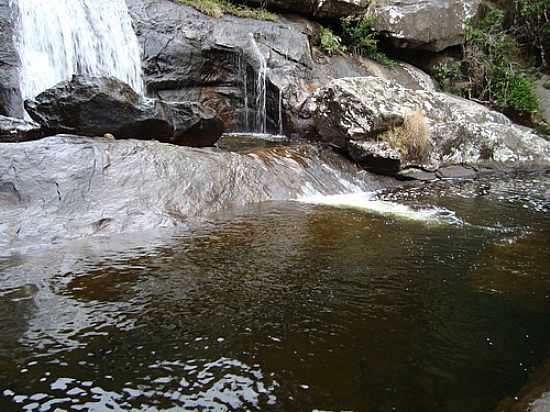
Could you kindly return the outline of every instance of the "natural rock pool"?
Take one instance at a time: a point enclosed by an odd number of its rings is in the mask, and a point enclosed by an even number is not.
[[[376,411],[492,411],[503,398],[515,396],[550,353],[550,225],[549,174],[502,180],[491,179],[451,184],[445,182],[380,194],[381,202],[371,203],[363,198],[264,203],[217,217],[189,231],[90,238],[36,250],[29,248],[0,254],[0,410],[155,410],[165,409],[295,411],[327,410]]]

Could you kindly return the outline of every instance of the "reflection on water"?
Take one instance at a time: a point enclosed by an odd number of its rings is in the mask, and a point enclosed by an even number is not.
[[[385,194],[379,199],[400,210],[446,210],[458,220],[436,225],[357,207],[347,209],[340,198],[333,206],[293,202],[260,204],[232,215],[221,215],[187,233],[166,232],[137,236],[95,238],[45,250],[27,250],[0,260],[0,410],[53,410],[57,408],[79,410],[157,410],[173,408],[219,411],[241,410],[284,411],[334,410],[373,411],[491,411],[503,397],[515,395],[548,353],[550,338],[550,278],[547,267],[550,246],[549,202],[537,194],[549,188],[548,179],[533,177],[504,183],[490,180],[454,186],[438,185]]]

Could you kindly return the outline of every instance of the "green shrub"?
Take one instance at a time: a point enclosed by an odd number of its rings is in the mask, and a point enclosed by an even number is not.
[[[544,82],[543,86],[545,89],[550,90],[550,80],[548,80]]]
[[[379,51],[378,46],[377,32],[375,30],[375,16],[365,14],[360,16],[349,16],[341,19],[344,41],[354,53],[370,58],[382,64],[389,66],[395,65],[394,61],[390,59],[383,53]]]
[[[176,0],[181,4],[189,6],[194,8],[202,13],[212,17],[219,18],[226,14],[233,15],[239,17],[270,21],[277,21],[278,19],[277,15],[271,13],[264,9],[257,9],[234,4],[227,0]]]
[[[538,99],[535,93],[535,87],[533,81],[525,74],[506,67],[504,68],[498,68],[498,74],[495,80],[496,96],[495,95],[497,106],[506,110],[511,110],[520,114],[527,113],[534,113],[538,111],[539,107]]]
[[[475,23],[471,22],[467,23],[464,51],[464,58],[461,64],[443,66],[436,72],[436,76],[445,90],[484,102],[498,109],[520,117],[530,116],[538,111],[538,101],[535,91],[534,83],[528,72],[516,60],[520,54],[518,44],[506,29],[504,23],[504,12],[495,8],[488,11],[484,17]]]
[[[514,22],[512,26],[512,30],[515,36],[524,48],[535,50],[538,54],[537,63],[546,66],[550,60],[550,56],[547,55],[550,53],[550,0],[514,0],[513,3],[515,7],[514,14]]]
[[[342,43],[342,39],[338,36],[333,33],[329,28],[322,27],[320,31],[320,47],[323,52],[329,55],[340,54],[345,53],[347,49]]]
[[[460,94],[461,90],[456,86],[458,82],[460,82],[464,80],[462,69],[462,63],[457,61],[455,62],[451,62],[440,64],[435,70],[433,74],[434,78],[438,81],[442,88],[447,91],[453,93]]]

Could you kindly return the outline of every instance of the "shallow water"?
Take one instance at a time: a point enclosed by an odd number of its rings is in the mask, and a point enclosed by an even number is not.
[[[548,175],[504,181],[488,180],[451,185],[447,183],[350,199],[259,204],[230,215],[221,215],[187,233],[162,232],[122,237],[94,238],[48,249],[11,251],[0,258],[0,410],[53,410],[57,408],[79,410],[167,409],[292,411],[329,410],[375,411],[492,411],[503,397],[515,395],[550,351],[550,203],[543,195],[550,187]],[[403,210],[418,212],[413,218],[394,212]],[[378,202],[376,207],[362,207],[362,200]]]

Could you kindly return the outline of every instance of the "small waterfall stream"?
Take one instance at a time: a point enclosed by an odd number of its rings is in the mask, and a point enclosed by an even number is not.
[[[138,93],[143,94],[143,84],[139,43],[133,29],[125,0],[13,0],[18,7],[20,22],[20,28],[17,40],[22,65],[21,76],[21,91],[24,99],[31,98],[61,81],[69,79],[74,74],[112,76],[128,83]]]
[[[258,65],[257,70],[257,76],[255,84],[255,103],[256,107],[255,126],[255,132],[262,133],[266,133],[266,102],[267,98],[266,87],[267,63],[265,58],[261,52],[255,39],[252,33],[250,35],[252,47],[254,53],[254,57],[257,61]]]

